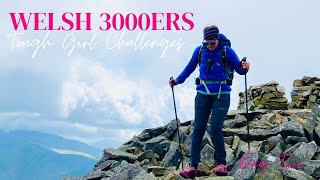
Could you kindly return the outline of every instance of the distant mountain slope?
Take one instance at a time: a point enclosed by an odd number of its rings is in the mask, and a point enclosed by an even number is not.
[[[42,137],[37,138],[36,132],[30,133],[21,131],[12,133],[0,131],[0,179],[7,180],[58,180],[67,175],[80,176],[92,170],[92,168],[96,162],[94,159],[83,156],[84,155],[64,154],[58,153],[49,148],[49,145],[64,149],[68,148],[81,153],[86,153],[92,151],[93,147],[88,148],[89,150],[84,149],[85,144],[81,145],[80,142],[74,142],[74,144],[79,146],[72,147],[72,143],[68,143],[69,140],[64,140],[60,136],[48,135],[41,132]],[[46,140],[42,145],[40,140]],[[30,136],[32,140],[27,140]],[[59,142],[64,142],[58,146]],[[81,151],[77,149],[78,147]]]
[[[12,131],[11,134],[17,136],[17,137],[21,137],[34,142],[51,149],[71,150],[72,151],[82,152],[90,155],[96,158],[97,159],[101,158],[102,154],[102,150],[97,148],[78,141],[70,139],[67,139],[57,135],[50,134],[34,131],[15,130],[17,131]]]

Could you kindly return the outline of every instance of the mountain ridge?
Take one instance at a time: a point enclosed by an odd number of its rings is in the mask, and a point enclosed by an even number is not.
[[[61,179],[67,175],[79,176],[90,171],[92,166],[96,163],[96,159],[89,158],[82,155],[68,154],[60,154],[48,148],[48,144],[42,144],[34,140],[28,140],[28,136],[23,137],[15,133],[8,131],[7,132],[0,130],[0,170],[0,179],[21,180],[25,179],[28,180],[34,180],[41,179],[52,180]],[[44,138],[45,133],[41,133],[43,140]],[[23,134],[26,135],[29,131],[24,131]],[[52,138],[57,136],[48,135]],[[61,140],[60,136],[57,141]]]

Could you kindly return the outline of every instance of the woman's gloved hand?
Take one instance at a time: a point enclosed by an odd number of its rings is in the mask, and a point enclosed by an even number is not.
[[[177,79],[173,79],[169,80],[169,84],[171,88],[172,87],[178,84],[176,80]]]

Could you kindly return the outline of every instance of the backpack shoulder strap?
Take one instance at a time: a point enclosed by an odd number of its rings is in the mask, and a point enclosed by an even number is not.
[[[199,50],[198,57],[198,66],[200,67],[202,56],[204,48],[202,44]]]
[[[221,49],[222,62],[225,69],[227,67],[226,58],[226,46],[223,46]]]

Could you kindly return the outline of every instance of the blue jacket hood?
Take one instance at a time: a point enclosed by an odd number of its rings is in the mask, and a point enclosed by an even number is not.
[[[227,46],[231,47],[231,41],[223,34],[219,34],[219,40],[218,38],[219,42],[219,46],[221,47],[223,46]]]

